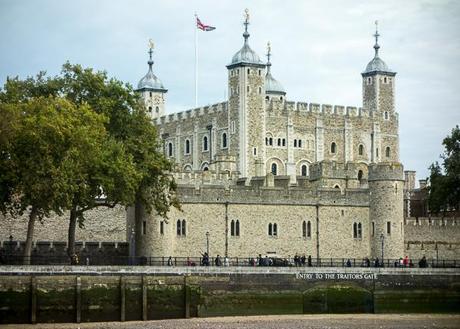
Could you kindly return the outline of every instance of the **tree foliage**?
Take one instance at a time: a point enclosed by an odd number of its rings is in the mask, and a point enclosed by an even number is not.
[[[443,160],[441,166],[437,161],[430,166],[430,171],[431,171],[429,179],[430,184],[429,189],[429,205],[430,211],[434,213],[444,212],[455,210],[460,210],[460,130],[458,124],[452,131],[450,136],[448,136],[443,140],[444,152],[441,156]]]
[[[38,186],[51,188],[42,193],[37,188],[37,196],[43,198],[38,217],[43,219],[52,211],[60,214],[65,210],[70,210],[69,235],[69,254],[73,255],[76,223],[83,225],[85,212],[93,207],[142,204],[149,212],[154,211],[165,217],[170,206],[178,206],[173,178],[167,173],[171,168],[171,164],[160,151],[156,130],[140,104],[139,99],[130,86],[115,79],[109,79],[105,72],[96,72],[91,69],[65,63],[59,76],[47,77],[44,72],[24,80],[18,78],[8,79],[0,96],[0,104],[2,108],[2,117],[7,118],[7,124],[2,123],[0,136],[1,156],[0,160],[1,206],[0,210],[12,212],[13,208],[23,212],[31,206],[31,202],[26,202],[23,187],[30,178],[37,182]],[[46,131],[47,126],[52,133],[41,140],[40,147],[32,147],[33,143],[22,143],[23,138],[39,135],[38,130]],[[27,126],[22,121],[24,111],[34,114],[40,113],[39,117],[31,116],[38,122]],[[19,157],[30,166],[22,168],[22,175],[14,170],[15,157]],[[51,159],[37,157],[41,155],[48,155],[49,150]],[[65,133],[59,134],[62,126],[66,127]],[[41,111],[29,110],[34,107],[41,107]],[[25,129],[29,129],[24,136],[18,138]],[[50,165],[52,161],[56,161],[56,166]],[[46,195],[52,191],[55,195]],[[34,148],[29,151],[26,146]]]

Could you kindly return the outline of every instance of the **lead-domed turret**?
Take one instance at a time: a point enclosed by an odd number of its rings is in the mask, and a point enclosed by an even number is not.
[[[363,74],[373,73],[374,72],[378,72],[393,73],[388,67],[384,61],[379,57],[379,53],[380,46],[378,43],[378,38],[380,35],[377,28],[376,27],[376,31],[374,35],[375,39],[375,44],[373,48],[374,48],[375,52],[374,57],[367,65],[365,70]],[[377,23],[376,21],[376,25],[377,27]]]
[[[286,94],[285,90],[281,83],[279,82],[272,76],[271,71],[271,64],[270,60],[271,54],[271,47],[269,42],[267,45],[267,72],[265,78],[265,86],[266,94],[269,95],[278,95],[285,96]]]
[[[152,57],[154,44],[150,39],[149,44],[149,62],[148,60],[149,69],[147,73],[139,82],[136,91],[140,93],[144,102],[145,107],[146,111],[152,119],[154,119],[164,115],[165,95],[167,91],[160,80],[153,72],[152,67],[154,63]]]

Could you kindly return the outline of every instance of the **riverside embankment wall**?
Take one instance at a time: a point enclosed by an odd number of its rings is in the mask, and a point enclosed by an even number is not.
[[[458,312],[460,303],[460,271],[456,269],[428,269],[320,268],[258,268],[148,267],[113,267],[20,266],[0,266],[0,323],[121,321],[190,317],[201,317],[231,315],[322,313],[365,313]]]

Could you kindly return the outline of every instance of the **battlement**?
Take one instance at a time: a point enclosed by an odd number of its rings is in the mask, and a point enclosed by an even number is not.
[[[387,180],[394,181],[404,181],[403,170],[403,166],[401,163],[393,162],[381,162],[383,163],[371,164],[369,166],[369,176],[368,180],[371,181]]]
[[[214,104],[206,106],[174,113],[162,116],[153,120],[154,125],[160,125],[172,122],[190,119],[195,117],[206,116],[211,116],[219,112],[226,110],[228,103],[226,101]]]

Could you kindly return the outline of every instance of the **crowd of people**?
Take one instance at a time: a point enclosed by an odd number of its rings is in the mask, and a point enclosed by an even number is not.
[[[305,254],[301,256],[297,254],[292,258],[289,255],[287,258],[271,257],[267,255],[263,256],[260,254],[256,257],[252,257],[247,260],[248,266],[293,266],[298,267],[327,266],[329,260],[327,258],[324,262],[313,261],[311,255],[307,257]],[[404,258],[390,262],[383,262],[378,257],[372,260],[366,257],[361,261],[348,259],[346,261],[342,260],[341,265],[339,259],[330,266],[361,267],[407,267],[411,268],[416,266],[406,255]],[[212,260],[206,251],[204,252],[199,263],[202,266],[224,266],[230,266],[230,260],[227,256],[223,256],[218,255]],[[418,268],[424,268],[428,267],[428,263],[426,257],[424,255],[418,262]],[[171,255],[167,262],[167,266],[172,266],[177,265]],[[189,266],[196,266],[196,263],[188,257],[186,265]],[[240,259],[237,264],[231,264],[234,265],[244,265],[245,260]]]

